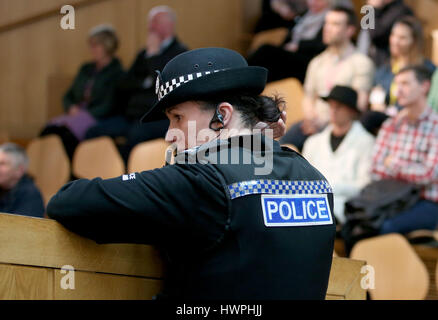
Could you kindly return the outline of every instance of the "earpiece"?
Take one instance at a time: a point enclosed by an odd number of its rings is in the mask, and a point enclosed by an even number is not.
[[[223,127],[224,125],[223,118],[222,114],[217,111],[219,110],[216,110],[216,115],[217,121],[221,123],[222,125]]]
[[[219,131],[224,128],[224,121],[223,116],[219,111],[219,107],[217,107],[214,115],[210,122],[209,127],[211,130],[215,131]],[[218,122],[222,125],[220,127],[214,128],[213,129],[212,125],[217,122]]]

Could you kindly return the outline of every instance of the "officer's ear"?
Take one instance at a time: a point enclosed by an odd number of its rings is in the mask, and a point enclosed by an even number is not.
[[[217,112],[219,112],[222,117],[223,125],[224,128],[229,124],[232,118],[234,112],[234,108],[233,107],[230,103],[226,102],[221,102],[217,107]]]

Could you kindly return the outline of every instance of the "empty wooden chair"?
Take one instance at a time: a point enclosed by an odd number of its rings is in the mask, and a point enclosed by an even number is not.
[[[360,241],[354,246],[351,255],[351,259],[365,260],[368,264],[374,268],[375,284],[375,288],[369,290],[372,299],[379,300],[420,300],[425,298],[427,294],[429,286],[429,278],[427,270],[424,264],[407,240],[402,235],[396,234],[390,234]]]
[[[108,137],[100,137],[93,139],[87,140],[80,143],[75,151],[73,158],[73,174],[77,177],[91,179],[97,177],[104,179],[113,178],[125,174],[125,166],[121,156],[116,147],[112,139]]]
[[[139,144],[134,147],[130,154],[128,162],[128,172],[138,172],[150,170],[163,167],[165,163],[166,156],[166,152],[169,146],[169,144],[163,139],[157,139],[145,142]]]
[[[421,230],[416,230],[404,235],[411,244],[425,244],[434,242],[438,242],[438,231],[434,230],[427,230],[419,229]]]
[[[304,95],[304,91],[302,85],[298,79],[292,78],[288,78],[282,80],[271,82],[266,85],[263,95],[271,96],[273,95],[277,95],[281,97],[285,100],[286,106],[287,117],[286,126],[288,129],[293,124],[303,119],[302,103]]]
[[[69,181],[70,177],[70,162],[66,153],[61,139],[56,135],[49,135],[33,139],[28,145],[26,151],[29,158],[29,174],[34,177],[35,183],[40,190],[42,194],[45,204],[47,204],[50,199],[63,185]]]

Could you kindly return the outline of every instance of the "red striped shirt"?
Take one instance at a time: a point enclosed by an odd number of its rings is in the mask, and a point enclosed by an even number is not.
[[[388,179],[393,178],[417,184],[424,187],[422,194],[423,198],[431,201],[438,202],[438,114],[434,112],[431,108],[427,107],[418,119],[413,122],[404,117],[403,118],[398,116],[387,120],[383,125],[379,132],[374,150],[372,168],[372,175],[374,180]],[[390,155],[392,159],[390,168],[384,165],[384,161]]]

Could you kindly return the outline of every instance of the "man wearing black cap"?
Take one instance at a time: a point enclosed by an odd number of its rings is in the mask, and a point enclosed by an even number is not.
[[[323,176],[302,157],[291,150],[283,148],[268,136],[253,131],[260,123],[271,124],[282,122],[279,99],[259,96],[265,86],[268,71],[260,67],[249,67],[241,55],[231,50],[222,48],[203,48],[180,54],[169,62],[158,76],[156,87],[159,100],[142,120],[147,122],[168,116],[170,124],[166,139],[179,147],[175,163],[156,170],[132,174],[112,179],[77,180],[63,187],[48,203],[47,214],[71,230],[101,243],[129,242],[159,245],[164,250],[169,272],[161,298],[186,299],[325,299],[332,258],[335,230],[332,189]]]
[[[334,213],[339,222],[345,223],[344,208],[345,202],[350,198],[358,194],[361,189],[369,182],[371,177],[370,168],[372,161],[372,154],[375,140],[372,135],[368,133],[357,119],[360,112],[357,106],[357,95],[356,91],[349,87],[341,86],[335,86],[328,97],[322,97],[329,105],[330,125],[323,130],[322,132],[310,137],[304,144],[303,155],[307,160],[325,175],[332,187],[335,196],[334,205]]]

